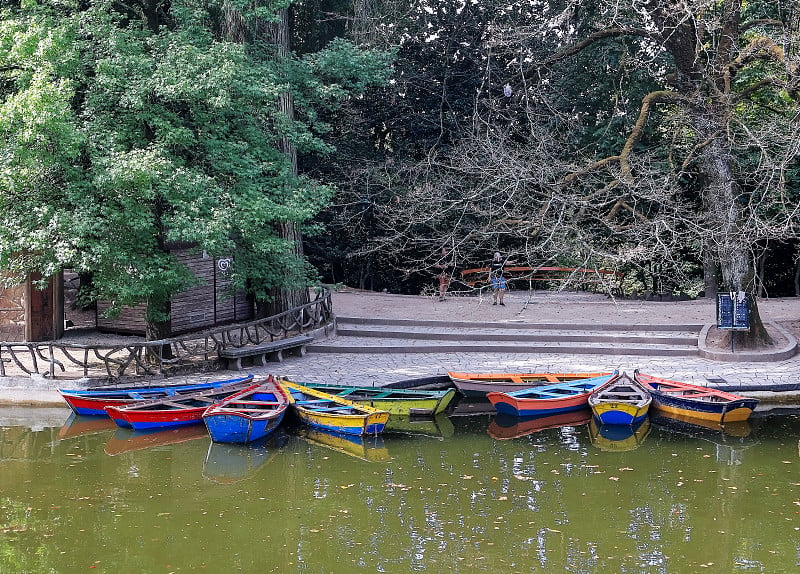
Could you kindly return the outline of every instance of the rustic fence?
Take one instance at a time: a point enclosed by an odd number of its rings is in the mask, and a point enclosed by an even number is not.
[[[117,344],[95,345],[72,343],[61,341],[37,342],[0,342],[0,376],[28,375],[37,374],[52,378],[68,373],[77,378],[101,378],[116,380],[126,377],[159,375],[192,370],[212,370],[218,366],[217,353],[220,349],[253,345],[315,330],[331,323],[333,315],[330,291],[324,290],[312,302],[266,318],[225,326],[168,339]]]

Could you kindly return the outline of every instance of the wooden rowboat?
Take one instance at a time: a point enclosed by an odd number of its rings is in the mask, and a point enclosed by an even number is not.
[[[614,373],[588,379],[571,381],[520,390],[509,393],[495,392],[488,393],[487,397],[499,413],[507,414],[521,417],[532,416],[537,416],[582,409],[586,407],[591,393],[599,387],[618,377],[618,371]]]
[[[531,387],[557,384],[557,383],[588,379],[611,374],[609,373],[485,373],[474,373],[448,372],[448,376],[456,387],[465,397],[484,397],[490,392],[503,392],[508,393]]]
[[[456,394],[456,390],[452,388],[444,390],[428,390],[400,389],[380,387],[353,386],[317,383],[304,383],[304,385],[355,402],[368,405],[394,415],[409,416],[432,416],[444,412],[451,403]]]
[[[654,408],[665,413],[713,421],[721,423],[747,420],[758,404],[758,399],[748,398],[712,388],[704,387],[657,377],[641,373],[637,369],[634,373],[634,379],[646,389],[652,395],[652,403]]]
[[[588,403],[595,417],[604,425],[636,425],[646,417],[652,400],[649,392],[628,375],[624,373],[598,388],[590,395]]]
[[[158,428],[168,428],[201,423],[203,413],[209,407],[238,392],[251,386],[251,382],[249,378],[247,380],[228,384],[215,389],[207,389],[202,391],[146,401],[142,401],[120,406],[106,406],[106,412],[120,427],[138,430],[144,430]]]
[[[377,434],[383,431],[390,415],[388,412],[341,398],[312,388],[282,379],[278,379],[278,383],[290,392],[293,406],[296,413],[301,422],[313,427],[343,434],[360,435]]]
[[[276,430],[282,421],[291,401],[289,393],[271,377],[226,398],[219,403],[208,407],[201,416],[213,441],[228,443],[250,443],[266,437]]]
[[[105,406],[123,406],[139,401],[178,396],[205,390],[218,388],[228,384],[252,380],[252,374],[245,377],[201,383],[173,385],[154,387],[141,386],[137,387],[124,387],[89,389],[82,390],[58,389],[59,393],[75,414],[82,416],[109,416],[105,410]]]

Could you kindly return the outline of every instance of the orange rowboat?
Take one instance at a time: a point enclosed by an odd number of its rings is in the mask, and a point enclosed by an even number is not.
[[[448,372],[448,376],[456,387],[465,397],[485,397],[488,392],[511,392],[527,388],[593,378],[612,374],[608,372],[588,373],[472,373]]]

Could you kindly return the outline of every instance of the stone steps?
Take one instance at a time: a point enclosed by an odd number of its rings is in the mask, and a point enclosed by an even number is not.
[[[492,323],[425,321],[338,317],[335,338],[316,342],[308,347],[309,352],[328,353],[524,353],[590,354],[662,356],[699,356],[698,339],[702,325],[642,325],[620,324],[607,325],[585,324],[535,324],[519,322]]]

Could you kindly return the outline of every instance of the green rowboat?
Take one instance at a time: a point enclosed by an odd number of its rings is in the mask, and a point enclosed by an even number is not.
[[[340,385],[317,383],[301,383],[306,386],[315,389],[355,402],[368,405],[396,415],[411,416],[432,416],[445,412],[456,394],[456,390],[452,388],[444,390],[431,390],[399,389],[384,387],[373,387]]]

